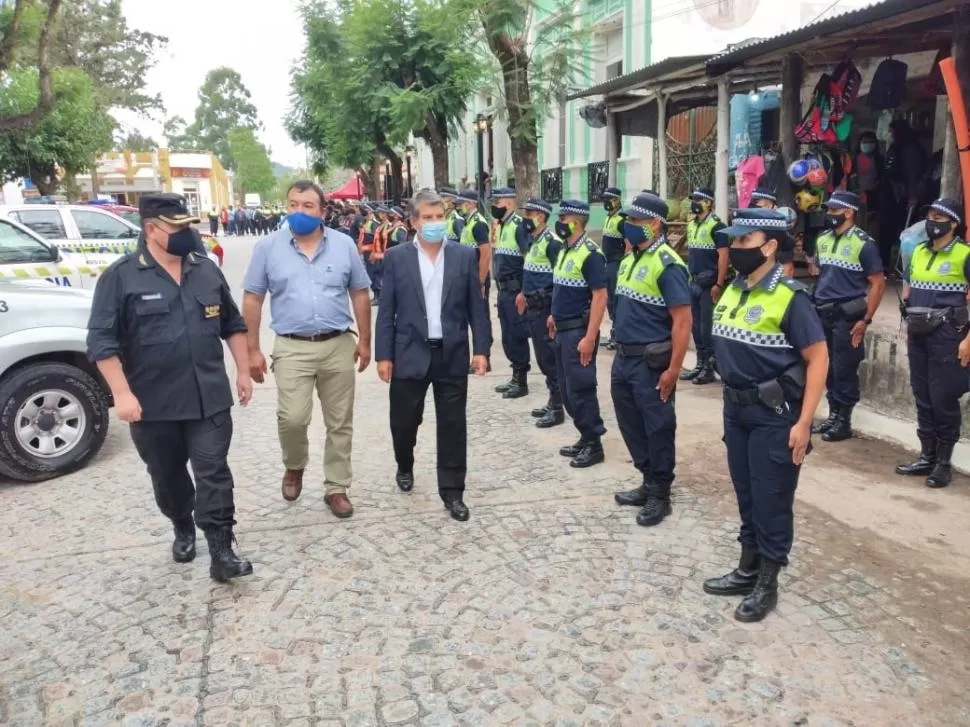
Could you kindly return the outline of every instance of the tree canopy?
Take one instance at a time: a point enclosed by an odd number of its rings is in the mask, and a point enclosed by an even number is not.
[[[236,184],[241,194],[250,193],[257,193],[265,197],[273,190],[276,183],[276,179],[267,150],[256,138],[251,128],[245,127],[237,127],[228,134],[228,141],[232,156],[236,165]]]
[[[22,56],[35,55],[37,91],[33,107],[21,107],[16,114],[0,116],[0,134],[22,130],[33,126],[49,112],[54,104],[54,94],[48,48],[62,0],[48,0],[47,6],[33,0],[15,0],[13,7],[0,7],[0,76],[12,69]]]

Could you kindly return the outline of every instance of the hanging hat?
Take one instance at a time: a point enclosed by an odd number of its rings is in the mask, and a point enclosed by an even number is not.
[[[590,208],[588,203],[582,200],[563,200],[560,204],[559,211],[559,215],[574,215],[588,218],[590,214]]]
[[[639,194],[627,205],[620,211],[629,219],[659,219],[665,222],[669,214],[669,209],[666,202],[654,194]]]

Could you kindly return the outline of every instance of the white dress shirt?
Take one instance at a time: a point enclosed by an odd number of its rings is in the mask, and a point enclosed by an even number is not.
[[[439,339],[443,338],[441,319],[444,273],[444,258],[447,242],[442,243],[436,259],[432,260],[430,256],[424,250],[416,237],[413,243],[417,249],[421,277],[426,304],[429,339]]]

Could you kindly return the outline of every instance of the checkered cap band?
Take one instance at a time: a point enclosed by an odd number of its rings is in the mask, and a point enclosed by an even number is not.
[[[616,295],[621,295],[630,299],[653,306],[666,307],[665,299],[660,296],[651,296],[640,293],[624,285],[621,285],[616,288]]]
[[[464,201],[475,202],[477,203],[479,200],[477,193],[473,190],[465,190],[467,191],[460,192],[456,195],[456,199]]]
[[[516,199],[516,194],[514,190],[510,191],[494,191],[490,196],[491,199]]]
[[[554,284],[568,287],[581,288],[587,288],[588,286],[584,279],[577,279],[556,275],[554,277]]]
[[[606,190],[600,195],[604,198],[620,198],[621,195],[614,191]]]
[[[724,324],[714,324],[712,328],[712,335],[721,338],[759,347],[782,349],[789,349],[793,348],[784,333],[773,334],[731,327]]]
[[[755,191],[751,194],[751,199],[761,199],[770,201],[775,202],[777,201],[777,196],[771,193]]]
[[[536,273],[552,273],[553,269],[551,265],[547,263],[526,262],[523,267],[525,271]]]
[[[699,198],[708,200],[712,202],[715,201],[713,196],[699,190],[694,190],[692,194],[691,193],[691,198]]]
[[[844,200],[834,197],[826,203],[829,206],[850,209],[857,212],[859,211],[859,207]]]
[[[955,211],[937,201],[930,205],[930,208],[949,216],[950,218],[958,223],[962,222],[960,215]]]
[[[589,209],[585,209],[568,205],[561,205],[559,211],[560,215],[567,214],[571,214],[580,216],[589,217],[590,213]]]
[[[968,289],[968,285],[961,283],[944,283],[933,281],[926,281],[914,280],[910,283],[910,287],[914,289],[939,292],[958,292],[965,293]]]
[[[628,212],[628,216],[632,216],[631,212],[642,216],[642,218],[664,219],[657,211],[631,204],[624,209]]]
[[[850,262],[838,256],[822,255],[818,255],[818,263],[819,267],[828,266],[833,266],[845,270],[855,272],[864,272],[863,266],[859,263]]]
[[[783,219],[757,219],[751,218],[735,217],[731,223],[730,227],[747,227],[755,229],[762,229],[766,228],[773,229],[787,229],[788,225],[787,220]]]
[[[526,210],[535,211],[551,215],[552,211],[551,206],[545,206],[532,202],[528,202],[523,205],[522,209]]]

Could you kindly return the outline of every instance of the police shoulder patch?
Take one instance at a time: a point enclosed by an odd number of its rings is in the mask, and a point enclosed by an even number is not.
[[[864,242],[871,242],[875,243],[874,238],[867,232],[859,227],[855,227],[855,233],[858,238]]]
[[[673,253],[668,250],[662,249],[659,252],[659,258],[662,264],[665,268],[671,265],[676,264],[676,260]]]
[[[591,240],[587,240],[585,243],[586,248],[591,252],[601,252],[600,248],[598,244]]]
[[[782,277],[779,282],[795,292],[803,292],[808,293],[810,289],[807,285],[791,278]]]

